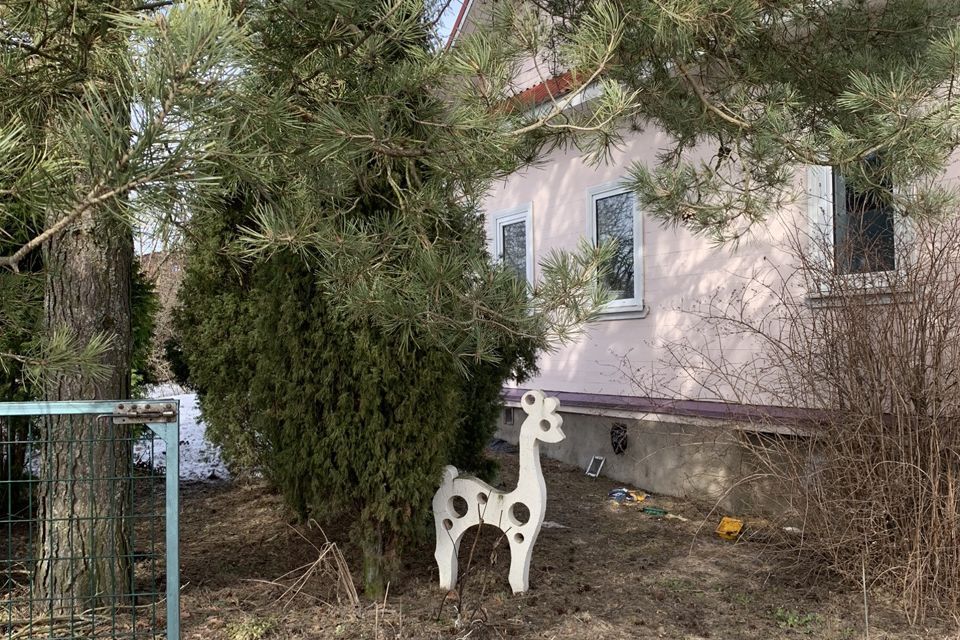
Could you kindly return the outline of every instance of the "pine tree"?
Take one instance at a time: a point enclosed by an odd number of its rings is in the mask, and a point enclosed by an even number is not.
[[[42,331],[32,317],[13,318],[5,298],[0,315],[10,326],[3,329],[33,332],[30,340],[0,354],[6,368],[19,368],[42,384],[37,387],[48,400],[125,398],[130,388],[131,343],[132,227],[148,217],[161,229],[187,202],[199,205],[211,184],[210,161],[230,112],[230,72],[246,37],[226,8],[215,2],[198,2],[167,8],[168,3],[41,0],[0,4],[0,228],[18,231],[2,239],[0,261],[4,283],[26,288],[42,250],[43,292]],[[114,442],[93,433],[99,422],[87,421],[67,436],[63,422],[50,420],[41,447],[52,448],[72,437],[96,444],[68,462],[66,456],[45,456],[41,473],[54,482],[42,483],[39,497],[41,527],[34,587],[54,610],[112,605],[111,593],[130,594],[126,532],[105,519],[105,514],[122,517],[127,499],[96,479],[122,475],[132,452],[123,434]],[[68,540],[85,550],[86,562],[77,562],[61,545]],[[91,505],[82,518],[64,518],[76,504]],[[94,467],[114,459],[115,474]]]

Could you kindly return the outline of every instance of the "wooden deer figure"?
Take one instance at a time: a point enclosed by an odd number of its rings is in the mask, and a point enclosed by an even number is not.
[[[444,469],[443,481],[433,500],[437,540],[435,556],[439,569],[440,586],[449,591],[457,584],[459,544],[466,530],[482,523],[498,527],[506,534],[511,554],[509,581],[514,594],[527,591],[529,587],[529,570],[533,547],[540,531],[545,516],[546,488],[540,463],[540,442],[555,443],[563,441],[562,418],[556,411],[559,404],[556,398],[547,398],[540,390],[530,390],[522,396],[521,405],[527,416],[520,429],[519,455],[519,476],[516,489],[509,492],[500,491],[474,477],[460,476],[456,467],[448,466]],[[518,506],[525,506],[528,517],[521,519],[524,515]]]

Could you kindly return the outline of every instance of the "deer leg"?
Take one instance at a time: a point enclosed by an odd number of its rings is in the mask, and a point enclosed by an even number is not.
[[[509,580],[514,595],[525,592],[529,589],[529,569],[532,557],[533,539],[514,529],[513,533],[508,533],[511,557]]]
[[[454,538],[450,530],[445,528],[444,522],[450,522],[450,516],[448,515],[438,523],[435,557],[438,566],[440,587],[445,590],[451,590],[455,588],[458,576],[458,561],[459,541],[460,537]]]

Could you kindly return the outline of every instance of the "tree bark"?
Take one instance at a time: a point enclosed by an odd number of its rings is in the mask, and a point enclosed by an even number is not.
[[[363,583],[365,595],[374,600],[381,600],[384,596],[388,585],[396,576],[399,569],[399,559],[396,542],[390,538],[389,534],[385,534],[382,525],[374,524],[361,543],[363,570]]]
[[[116,606],[131,595],[131,554],[128,531],[129,481],[132,453],[128,429],[94,417],[62,417],[48,420],[42,451],[39,501],[41,526],[35,589],[54,612]],[[126,399],[129,395],[131,358],[131,287],[133,248],[130,226],[104,207],[89,212],[45,246],[46,281],[45,318],[47,333],[66,330],[84,343],[100,333],[113,339],[101,361],[110,367],[107,378],[95,381],[80,375],[59,376],[48,381],[46,392],[48,400]]]

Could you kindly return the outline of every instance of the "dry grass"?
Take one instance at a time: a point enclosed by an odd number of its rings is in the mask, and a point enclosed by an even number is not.
[[[736,290],[719,293],[697,307],[701,332],[731,343],[753,345],[758,353],[748,362],[733,362],[722,349],[709,351],[692,344],[671,345],[668,364],[697,381],[700,398],[802,408],[788,424],[793,433],[744,438],[759,462],[755,480],[763,481],[766,492],[781,495],[790,524],[803,528],[802,536],[783,536],[779,543],[792,560],[829,571],[863,593],[861,617],[869,622],[869,593],[894,598],[912,623],[919,624],[927,615],[952,617],[960,605],[960,227],[918,221],[909,236],[899,238],[898,270],[879,273],[838,275],[828,264],[810,257],[810,239],[797,239],[792,250],[798,262],[794,269],[749,275]],[[671,383],[660,380],[660,395]],[[760,416],[756,426],[763,428],[766,419]]]
[[[96,638],[119,637],[146,637],[151,634],[151,623],[142,616],[137,620],[133,610],[148,610],[154,607],[153,603],[142,606],[106,607],[91,609],[66,615],[49,615],[39,612],[29,605],[30,595],[28,586],[19,585],[6,592],[0,600],[0,635],[6,640],[30,640],[44,638]]]
[[[325,604],[330,603],[303,590],[313,581],[335,585],[335,594],[338,605],[344,605],[360,611],[360,599],[347,563],[337,544],[329,540],[314,520],[309,523],[315,527],[323,534],[325,541],[319,547],[296,528],[290,527],[300,537],[316,552],[316,559],[309,563],[297,567],[272,580],[248,579],[251,581],[282,588],[283,592],[276,599],[283,609],[289,608],[299,596],[317,600]]]
[[[798,637],[849,640],[861,637],[860,593],[840,590],[834,580],[807,584],[759,557],[757,544],[723,542],[708,533],[695,537],[706,511],[692,503],[655,496],[648,501],[687,518],[688,522],[647,516],[634,509],[610,510],[604,498],[615,483],[585,477],[582,471],[545,458],[543,462],[548,489],[548,518],[567,527],[542,530],[531,566],[531,592],[516,596],[509,591],[507,558],[498,531],[484,527],[475,543],[470,531],[461,549],[461,568],[471,567],[460,591],[444,594],[437,588],[437,571],[430,542],[407,552],[399,581],[390,585],[386,599],[373,602],[360,595],[358,607],[346,596],[329,553],[327,568],[310,570],[328,542],[336,542],[356,585],[361,565],[359,551],[350,541],[347,523],[323,522],[323,527],[290,525],[281,498],[259,483],[242,483],[186,488],[183,498],[183,618],[184,640],[235,640],[244,633],[259,637],[240,640],[360,640],[435,639],[606,640],[644,638],[687,640],[733,636],[746,640],[787,640]],[[880,602],[871,608],[871,638],[924,639],[952,637],[950,627],[906,628],[902,618]],[[516,457],[501,455],[503,486],[516,484]],[[702,528],[712,532],[715,519]]]

